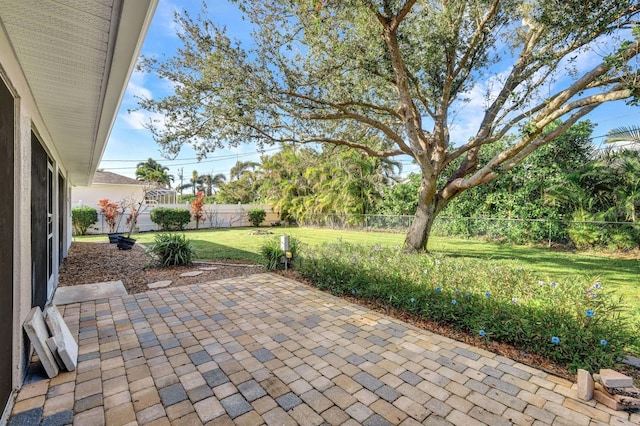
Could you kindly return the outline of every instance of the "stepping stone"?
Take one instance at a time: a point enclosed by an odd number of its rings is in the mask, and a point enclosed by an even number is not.
[[[600,369],[600,380],[603,385],[608,388],[618,388],[633,387],[633,378],[630,377],[611,369]]]
[[[53,355],[46,342],[49,337],[49,335],[40,306],[36,306],[30,311],[25,320],[23,327],[33,345],[48,376],[50,378],[56,377],[60,371]]]
[[[186,272],[181,274],[180,277],[194,277],[202,274],[204,272],[200,270],[196,271],[194,271]]]
[[[61,362],[60,366],[64,367],[69,371],[73,371],[77,367],[78,345],[65,322],[62,316],[54,304],[45,308],[46,322],[53,336],[47,339],[47,344],[52,352],[59,357]]]
[[[155,289],[168,287],[172,282],[171,280],[163,280],[161,281],[154,282],[146,285],[150,289]]]
[[[640,368],[640,359],[636,357],[630,356],[629,355],[625,357],[622,362],[628,365],[630,365],[637,368]]]
[[[58,286],[54,296],[53,303],[57,305],[65,305],[67,304],[120,296],[126,296],[127,292],[122,282],[121,280],[72,286]]]
[[[213,271],[219,269],[216,267],[200,267],[199,269],[202,271]]]

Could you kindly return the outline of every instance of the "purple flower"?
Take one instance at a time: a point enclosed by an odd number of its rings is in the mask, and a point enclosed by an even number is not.
[[[514,297],[513,299],[512,297],[512,302],[514,303],[518,303],[518,298]]]
[[[606,346],[608,343],[608,341],[604,339],[603,338],[600,342],[600,343],[602,346]]]
[[[551,338],[551,342],[556,345],[560,343],[560,338],[556,336],[554,336]]]
[[[486,334],[485,330],[480,330],[479,333],[479,335],[483,337],[487,335]]]
[[[553,281],[550,283],[551,287],[555,287],[557,286],[557,282],[555,281]]]
[[[593,287],[596,289],[600,289],[602,287],[600,282],[595,282],[597,283],[594,283]]]
[[[485,292],[485,297],[489,298],[490,296],[491,298],[491,293],[488,291]]]
[[[441,292],[442,290],[440,286],[439,286],[434,289],[438,292]]]
[[[452,305],[456,305],[457,303],[457,302],[454,298],[451,302]]]

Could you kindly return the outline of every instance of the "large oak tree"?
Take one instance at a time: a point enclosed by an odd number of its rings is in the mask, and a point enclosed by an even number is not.
[[[637,56],[639,52],[638,0],[272,0],[267,2],[236,1],[253,26],[251,43],[234,41],[203,12],[199,16],[177,15],[183,45],[175,55],[166,59],[145,58],[141,67],[174,83],[174,93],[160,99],[141,99],[141,108],[163,114],[166,121],[149,123],[157,141],[169,152],[175,152],[184,144],[190,144],[204,156],[219,147],[249,143],[328,143],[357,148],[374,157],[412,156],[423,174],[415,217],[404,242],[407,250],[425,250],[434,218],[454,197],[466,190],[487,183],[513,168],[533,151],[553,140],[598,106],[618,100],[637,101],[640,96]],[[461,140],[450,140],[452,121],[465,119],[463,105],[480,91],[486,93],[479,123]],[[479,153],[507,135],[518,137],[486,162]],[[601,54],[598,62],[586,68],[583,59],[591,52]],[[560,120],[561,124],[551,128],[547,125]]]

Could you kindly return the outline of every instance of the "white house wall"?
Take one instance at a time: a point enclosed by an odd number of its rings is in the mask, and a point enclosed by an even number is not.
[[[19,389],[24,377],[26,360],[23,353],[25,345],[22,323],[31,309],[31,142],[32,132],[36,134],[53,162],[54,168],[54,210],[53,225],[55,242],[59,236],[58,232],[57,197],[58,174],[64,176],[68,186],[67,172],[62,165],[57,152],[33,98],[20,66],[4,31],[0,31],[0,76],[15,98],[15,130],[14,187],[15,191],[14,210],[14,262],[13,273],[14,299],[13,328],[14,344],[11,350],[13,370],[12,379],[14,389]],[[58,247],[55,243],[54,263],[67,253],[58,253]],[[70,223],[70,209],[67,209],[67,223]],[[69,245],[70,239],[66,238],[65,252]],[[57,284],[57,268],[55,268],[55,280]]]

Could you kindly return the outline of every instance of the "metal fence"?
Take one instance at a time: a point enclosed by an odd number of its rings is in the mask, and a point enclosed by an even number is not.
[[[478,217],[457,217],[437,216],[430,235],[437,236],[452,236],[468,238],[483,238],[491,240],[506,240],[518,243],[545,243],[549,245],[570,243],[574,239],[581,237],[605,244],[609,239],[613,245],[617,244],[629,248],[638,247],[637,239],[640,234],[640,222],[616,222],[594,221],[586,222],[540,219],[525,219]],[[406,215],[344,215],[331,214],[311,217],[300,224],[305,226],[357,230],[393,232],[406,232],[413,221],[414,216]]]

